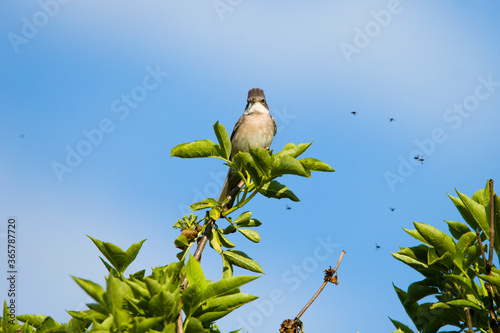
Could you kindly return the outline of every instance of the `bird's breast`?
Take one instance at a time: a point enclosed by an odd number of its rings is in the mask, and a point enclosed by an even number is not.
[[[241,151],[248,152],[248,147],[257,148],[266,148],[271,146],[274,134],[274,122],[270,115],[266,114],[251,114],[246,116],[244,120],[240,125],[232,140],[232,155],[234,156],[237,152]]]

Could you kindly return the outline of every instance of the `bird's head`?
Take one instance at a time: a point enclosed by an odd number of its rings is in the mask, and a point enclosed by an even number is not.
[[[245,113],[249,114],[254,112],[261,113],[268,113],[269,111],[268,105],[267,105],[264,93],[262,89],[256,88],[252,88],[254,89],[249,90],[248,94],[247,103],[245,111]]]

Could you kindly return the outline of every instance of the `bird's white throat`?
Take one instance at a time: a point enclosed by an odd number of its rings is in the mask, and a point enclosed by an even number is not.
[[[266,114],[270,114],[269,110],[262,104],[260,103],[253,103],[245,110],[245,114],[259,113]]]

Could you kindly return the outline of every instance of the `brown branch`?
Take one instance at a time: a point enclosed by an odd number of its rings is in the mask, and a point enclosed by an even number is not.
[[[215,221],[211,218],[210,218],[205,229],[202,237],[198,243],[195,252],[193,256],[198,262],[201,260],[201,255],[204,249],[212,231]],[[244,181],[242,179],[238,184],[230,193],[227,197],[227,201],[221,205],[223,210],[227,204],[241,189],[244,185]],[[183,325],[182,312],[180,312],[177,321],[177,333],[183,333]],[[186,275],[183,279],[180,286],[181,292],[186,289],[189,285]]]
[[[319,289],[311,299],[299,313],[295,318],[294,321],[298,321],[305,311],[306,311],[319,295],[325,287],[328,282],[331,282],[336,283],[336,277],[332,277],[336,272],[342,260],[344,255],[346,252],[343,250],[337,263],[337,264],[333,270],[331,270],[331,268],[326,270],[324,271],[328,273],[325,276],[325,280],[322,284]]]
[[[208,222],[202,237],[198,243],[197,246],[196,250],[193,256],[198,261],[202,260],[201,259],[201,255],[205,247],[212,230],[213,226],[215,222],[214,220],[210,218]],[[239,192],[244,185],[244,181],[242,179],[237,185],[229,194],[226,198],[228,198],[226,202],[222,204],[222,208],[224,209],[229,201]]]
[[[470,313],[470,309],[466,307],[465,309],[464,307],[464,309],[466,313],[467,321],[469,329],[469,332],[471,333],[475,332],[473,330],[471,318]]]

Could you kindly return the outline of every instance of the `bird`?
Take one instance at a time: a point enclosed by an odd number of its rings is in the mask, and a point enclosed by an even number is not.
[[[395,210],[395,207],[390,207],[390,210],[393,211]]]
[[[391,122],[393,122],[395,119],[391,117],[389,120]]]
[[[352,111],[351,114],[353,114],[355,117],[357,113],[356,111]]]
[[[286,205],[286,209],[289,210],[291,210],[291,207],[288,205]]]
[[[262,148],[269,149],[274,137],[277,132],[276,122],[270,113],[263,90],[259,88],[253,88],[248,91],[247,103],[244,112],[235,125],[230,138],[232,149],[231,147],[230,161],[239,152],[248,152],[250,148]],[[233,189],[238,185],[240,178],[238,174],[230,169],[227,175],[218,200],[221,201],[228,196]],[[233,206],[235,198],[234,197],[225,205],[228,210]]]
[[[380,249],[380,247],[376,242],[376,250]]]

